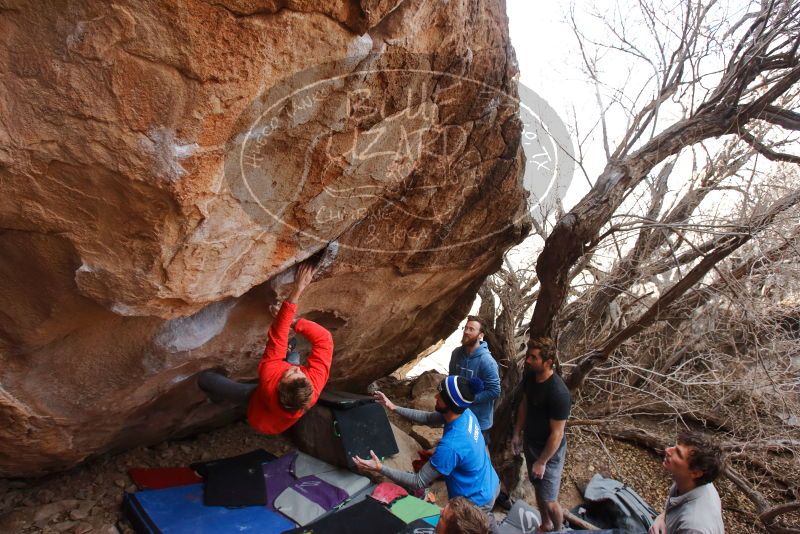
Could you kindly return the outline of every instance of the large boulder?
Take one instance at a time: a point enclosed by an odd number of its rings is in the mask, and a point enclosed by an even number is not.
[[[443,428],[439,427],[439,428],[422,425],[412,425],[410,431],[410,436],[416,440],[424,449],[432,449],[436,447],[443,436]]]
[[[399,453],[385,459],[384,462],[387,466],[392,468],[407,471],[413,471],[413,462],[419,458],[418,452],[423,449],[419,443],[406,433],[395,425],[391,424],[391,427],[398,445]]]
[[[225,367],[234,378],[254,378],[269,322],[267,307],[283,294],[296,264],[334,242],[324,271],[303,297],[299,311],[332,329],[336,346],[331,383],[354,391],[389,373],[449,333],[467,312],[482,278],[496,269],[504,251],[521,240],[527,229],[514,59],[503,0],[337,0],[332,2],[283,0],[72,1],[66,4],[9,0],[0,9],[0,330],[0,476],[30,476],[67,468],[93,455],[188,433],[226,419],[225,408],[206,403],[193,379],[202,368]]]
[[[425,372],[415,379],[411,391],[411,407],[421,410],[428,411],[434,411],[436,402],[435,398],[438,393],[438,386],[446,376],[433,370]]]

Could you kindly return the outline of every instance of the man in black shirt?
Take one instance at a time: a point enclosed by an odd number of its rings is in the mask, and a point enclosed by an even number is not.
[[[524,452],[531,482],[535,488],[537,502],[542,516],[542,531],[558,531],[562,529],[563,514],[557,501],[566,452],[565,425],[570,413],[571,401],[569,391],[560,376],[554,372],[555,358],[554,342],[548,337],[531,338],[528,344],[526,359],[526,372],[522,382],[523,396],[518,408],[512,441],[512,449],[516,455]]]

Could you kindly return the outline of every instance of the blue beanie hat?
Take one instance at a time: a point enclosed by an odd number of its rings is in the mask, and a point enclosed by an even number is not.
[[[452,411],[456,413],[461,413],[473,403],[475,395],[484,389],[483,383],[479,378],[475,377],[468,380],[463,377],[451,375],[441,381],[438,387],[438,390],[443,400]]]

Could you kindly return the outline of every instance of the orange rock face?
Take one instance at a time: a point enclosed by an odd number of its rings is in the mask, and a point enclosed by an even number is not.
[[[224,367],[236,378],[254,378],[269,322],[268,305],[281,297],[292,278],[294,265],[337,241],[325,270],[305,293],[299,311],[332,329],[336,346],[331,383],[356,389],[388,373],[448,333],[466,313],[483,277],[496,268],[504,251],[523,237],[527,223],[513,51],[509,43],[504,3],[500,0],[361,0],[315,1],[269,0],[70,2],[68,7],[13,0],[0,5],[0,353],[0,476],[30,476],[67,468],[93,455],[189,432],[230,418],[230,408],[207,403],[192,378],[205,368]]]

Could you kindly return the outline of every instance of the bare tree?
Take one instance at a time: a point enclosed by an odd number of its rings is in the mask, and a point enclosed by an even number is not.
[[[629,12],[614,8],[594,17],[603,23],[604,38],[587,35],[574,12],[570,15],[585,72],[594,89],[599,114],[589,130],[596,133],[607,162],[595,180],[584,162],[591,135],[579,139],[576,162],[592,188],[572,209],[535,228],[542,242],[534,271],[508,263],[481,288],[482,312],[495,316],[493,351],[504,368],[503,391],[495,418],[493,456],[507,488],[518,484],[519,464],[505,448],[522,372],[522,348],[528,336],[549,335],[557,338],[567,381],[576,396],[576,412],[586,425],[634,417],[669,419],[723,433],[729,441],[778,443],[782,418],[799,416],[797,395],[798,371],[787,354],[798,356],[800,333],[776,325],[769,315],[787,316],[786,303],[756,304],[761,298],[793,291],[791,282],[776,287],[776,280],[798,271],[797,205],[800,201],[800,182],[795,165],[800,114],[790,110],[797,105],[800,74],[800,4],[784,0],[749,2],[746,11],[735,12],[718,1],[682,2],[679,10],[642,0],[635,4],[646,36],[625,30]],[[797,500],[796,488],[770,463],[741,459],[741,490],[754,502],[764,525],[775,532],[783,532],[775,518],[796,508],[775,508],[747,477],[765,477],[790,500]],[[612,53],[631,59],[627,86],[614,88],[603,76],[603,57]],[[800,435],[781,443],[780,454],[797,454]],[[736,410],[759,421],[757,428],[743,429]],[[639,89],[631,89],[630,79],[644,80]],[[744,304],[749,315],[736,312]]]
[[[531,324],[531,336],[548,335],[565,301],[569,283],[568,274],[588,245],[598,238],[600,229],[620,206],[627,193],[642,181],[654,167],[685,149],[703,141],[727,135],[736,135],[748,142],[750,136],[748,125],[761,119],[783,128],[798,126],[796,113],[774,105],[792,90],[800,78],[800,4],[786,0],[774,0],[758,4],[758,11],[746,14],[734,27],[742,27],[753,18],[742,32],[733,31],[728,39],[740,34],[716,87],[706,92],[705,98],[696,103],[703,76],[697,66],[707,49],[703,39],[708,12],[715,3],[684,2],[678,42],[666,60],[666,49],[654,71],[658,89],[654,97],[633,115],[628,128],[612,152],[607,148],[608,163],[590,191],[579,203],[557,222],[538,258],[536,270],[541,285]],[[644,143],[641,138],[654,128],[664,103],[677,94],[688,108],[687,116],[666,126]],[[750,143],[754,149],[774,160],[794,161],[794,156],[764,150],[761,142]],[[642,2],[642,9],[656,26],[655,8]],[[588,59],[587,70],[596,78]],[[578,41],[582,50],[585,46],[578,32]],[[657,41],[659,33],[656,29],[652,35]],[[629,46],[630,53],[635,54],[637,49]]]

